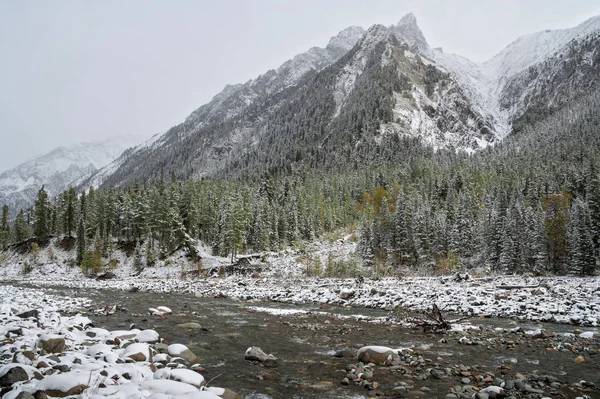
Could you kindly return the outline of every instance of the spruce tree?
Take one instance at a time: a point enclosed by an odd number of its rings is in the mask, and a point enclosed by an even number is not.
[[[83,217],[80,217],[77,232],[77,246],[76,261],[77,265],[81,265],[84,259],[86,250],[86,245],[85,226]]]
[[[8,216],[9,208],[7,204],[2,207],[2,215],[0,225],[0,250],[4,250],[8,247],[10,239],[10,226],[8,220]]]
[[[49,204],[48,195],[43,185],[38,192],[38,196],[35,202],[34,212],[35,216],[34,225],[34,233],[36,237],[40,243],[44,243],[48,240],[49,232],[49,223],[50,219]]]

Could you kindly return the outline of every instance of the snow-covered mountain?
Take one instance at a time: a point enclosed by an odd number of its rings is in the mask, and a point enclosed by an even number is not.
[[[107,165],[122,154],[124,150],[138,143],[140,139],[133,137],[120,137],[99,142],[83,143],[60,147],[44,155],[33,158],[15,167],[0,174],[0,205],[8,204],[12,216],[20,209],[27,208],[33,204],[39,190],[43,185],[51,196],[58,194],[67,188],[75,181],[82,178]]]
[[[568,102],[595,88],[600,76],[600,17],[590,19],[574,28],[540,32],[520,37],[491,59],[478,64],[458,55],[431,48],[420,29],[414,14],[407,14],[394,26],[375,25],[366,31],[358,27],[347,28],[331,39],[325,48],[314,47],[251,81],[227,87],[207,104],[197,109],[182,123],[126,153],[81,184],[99,186],[120,185],[167,175],[181,178],[210,175],[237,176],[255,173],[277,173],[322,165],[320,158],[335,159],[337,163],[356,162],[355,153],[368,153],[360,148],[376,146],[391,136],[417,138],[435,148],[447,148],[471,152],[495,144],[524,125],[550,114]]]

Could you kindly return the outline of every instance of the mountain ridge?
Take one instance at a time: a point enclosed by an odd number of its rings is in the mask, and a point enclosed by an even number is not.
[[[228,173],[239,176],[232,166],[244,162],[276,162],[258,155],[257,148],[274,149],[274,156],[283,156],[283,146],[298,147],[290,171],[306,168],[306,153],[313,154],[343,128],[353,146],[343,151],[356,151],[358,145],[378,145],[386,135],[416,138],[435,149],[448,148],[472,152],[500,142],[525,121],[550,111],[537,109],[546,101],[560,108],[561,102],[553,98],[552,90],[559,90],[568,98],[575,98],[585,87],[581,81],[573,89],[556,84],[545,91],[542,77],[546,72],[558,79],[567,72],[556,67],[544,66],[557,54],[580,51],[577,42],[600,31],[600,17],[591,18],[572,28],[552,31],[548,30],[520,36],[488,61],[477,63],[458,55],[431,48],[418,25],[416,15],[409,13],[392,26],[375,25],[365,31],[362,27],[348,27],[331,38],[325,48],[313,47],[246,83],[228,85],[208,102],[191,113],[183,122],[139,145],[88,178],[79,180],[80,188],[130,184],[136,181],[156,179],[166,174],[178,178],[197,177]],[[373,90],[374,86],[360,81],[372,53],[377,46],[385,47],[379,61],[383,66],[369,76],[374,80],[382,78],[381,70],[394,69],[394,87],[376,91],[380,97],[366,111],[354,106],[352,113],[343,117],[364,120],[357,125],[355,120],[341,125],[339,119],[344,107],[353,107],[348,99],[355,90]],[[298,103],[297,98],[305,95],[307,85],[323,84],[331,93],[320,93],[318,86],[307,91],[319,96],[308,100],[320,102],[316,108]],[[596,69],[572,64],[586,79],[596,75]],[[291,113],[281,114],[281,108],[303,113],[308,119],[299,122]],[[313,149],[306,147],[306,136],[315,140]],[[524,75],[535,66],[536,77]],[[533,52],[541,40],[546,46]],[[318,124],[319,134],[312,131]],[[290,136],[290,130],[299,132]]]
[[[60,146],[45,154],[33,157],[14,167],[0,173],[0,204],[9,206],[10,213],[13,217],[19,209],[23,209],[32,205],[39,189],[44,186],[46,191],[52,196],[64,191],[73,182],[109,164],[126,149],[138,142],[138,137],[118,137],[95,142],[77,143],[70,145]]]

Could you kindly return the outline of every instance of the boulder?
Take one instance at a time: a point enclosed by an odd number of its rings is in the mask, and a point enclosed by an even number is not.
[[[196,355],[184,345],[178,344],[173,344],[168,346],[168,354],[172,356],[177,357],[183,358],[187,362],[192,363],[197,361],[198,359]]]
[[[46,390],[42,392],[49,397],[56,397],[61,398],[69,396],[78,395],[82,394],[84,390],[88,388],[88,386],[81,384],[79,384],[73,387],[72,387],[65,392],[65,391],[60,390],[56,389],[52,390]]]
[[[246,360],[263,362],[270,361],[275,361],[278,359],[271,354],[267,354],[259,347],[254,346],[248,348],[245,353],[245,358]]]
[[[35,399],[35,397],[30,393],[22,391],[14,398],[17,399]]]
[[[149,360],[150,356],[150,348],[148,344],[144,343],[134,343],[126,347],[124,352],[121,357],[125,360],[128,358],[136,362],[141,362]]]
[[[138,333],[135,337],[135,338],[138,342],[155,343],[159,342],[160,337],[158,333],[154,330],[148,329],[149,330],[144,330]]]
[[[354,297],[355,293],[355,291],[351,289],[345,289],[341,291],[339,295],[341,299],[346,300],[350,299],[350,298]]]
[[[0,377],[0,386],[7,387],[11,386],[16,383],[21,381],[25,381],[29,380],[29,376],[27,372],[22,367],[16,366],[11,368]]]
[[[357,356],[358,360],[366,364],[371,363],[380,364],[385,362],[394,352],[391,348],[380,346],[367,346],[360,348],[357,352]]]
[[[40,348],[47,353],[62,353],[65,349],[66,343],[65,345],[65,340],[63,337],[55,336],[41,336],[39,343]]]
[[[235,392],[225,388],[223,393],[219,395],[222,399],[242,399],[242,396],[241,396]]]
[[[34,310],[29,310],[16,315],[18,316],[17,317],[25,319],[25,318],[29,318],[32,317],[36,319],[40,318],[39,317],[39,311],[36,309],[32,309]]]

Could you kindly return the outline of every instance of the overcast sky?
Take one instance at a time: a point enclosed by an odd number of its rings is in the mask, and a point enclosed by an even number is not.
[[[192,111],[208,101],[228,83],[239,83],[255,77],[313,46],[325,46],[331,36],[350,25],[394,24],[406,13],[413,12],[430,45],[480,61],[488,59],[520,35],[541,30],[571,27],[592,16],[600,15],[600,2],[596,0],[559,1],[551,0],[452,0],[375,0],[269,0],[85,1],[22,1],[0,0],[0,171],[12,167],[28,158],[45,153],[60,145],[126,135],[148,137],[180,122]]]

